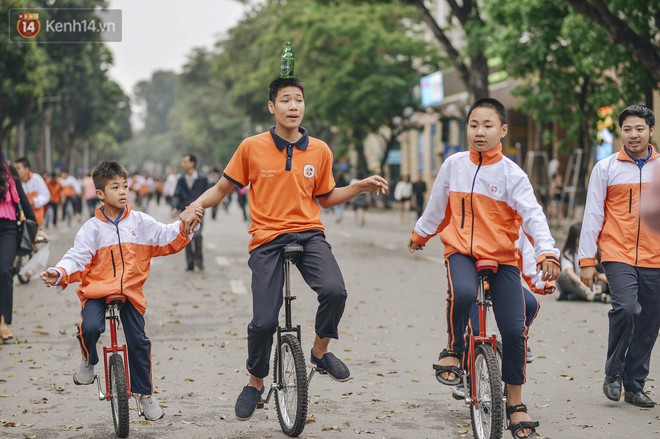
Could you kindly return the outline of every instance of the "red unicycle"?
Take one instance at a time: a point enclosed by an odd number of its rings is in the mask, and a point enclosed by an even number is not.
[[[488,283],[497,272],[498,262],[491,260],[480,260],[475,263],[479,279],[477,300],[479,327],[479,334],[471,333],[469,339],[467,357],[467,366],[469,373],[463,373],[463,387],[470,390],[465,395],[465,402],[470,405],[473,434],[476,439],[498,439],[502,438],[505,416],[505,403],[506,399],[501,372],[501,345],[498,341],[496,333],[491,327],[492,305]]]
[[[119,323],[119,310],[126,300],[126,296],[118,294],[106,297],[106,318],[109,322],[111,344],[110,347],[103,346],[103,352],[105,379],[105,393],[103,392],[101,382],[97,374],[95,378],[97,382],[99,399],[110,401],[116,437],[125,438],[129,435],[129,398],[131,397],[130,380],[128,365],[127,349],[125,345],[119,345],[117,339],[117,327]]]

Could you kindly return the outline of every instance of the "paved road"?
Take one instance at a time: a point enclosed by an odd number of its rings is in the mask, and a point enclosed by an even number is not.
[[[310,386],[309,421],[301,437],[312,438],[471,438],[469,409],[450,397],[450,389],[437,383],[430,366],[445,342],[444,305],[446,282],[439,239],[413,256],[405,248],[412,225],[400,226],[397,213],[368,211],[366,227],[355,227],[349,210],[345,221],[337,225],[329,214],[325,216],[328,237],[344,273],[350,296],[341,326],[340,341],[332,345],[338,355],[345,358],[352,371],[353,380],[340,384],[323,377],[315,377]],[[131,408],[131,438],[282,438],[273,404],[246,422],[237,421],[233,414],[234,399],[245,383],[246,327],[251,315],[250,274],[246,263],[248,237],[236,207],[228,214],[219,211],[218,221],[207,220],[204,231],[207,272],[186,273],[183,254],[156,259],[147,286],[147,330],[153,342],[153,373],[158,395],[168,414],[159,422],[140,421]],[[0,436],[11,438],[113,438],[110,404],[96,400],[95,387],[74,386],[72,377],[81,357],[73,335],[79,318],[79,303],[72,288],[59,295],[35,282],[15,288],[14,344],[0,346]],[[542,309],[531,331],[531,345],[537,358],[529,367],[524,399],[545,438],[569,439],[660,437],[660,408],[645,410],[623,403],[611,403],[600,393],[607,332],[607,305],[557,302],[553,297],[541,297]],[[304,352],[311,348],[315,296],[295,273],[293,288],[299,299],[294,303],[294,320],[302,325]],[[51,259],[53,263],[69,248],[75,229],[52,232]],[[660,350],[656,350],[651,366],[651,378],[660,376]],[[163,207],[150,212],[163,221],[170,221]],[[660,398],[655,380],[647,384],[656,400]]]

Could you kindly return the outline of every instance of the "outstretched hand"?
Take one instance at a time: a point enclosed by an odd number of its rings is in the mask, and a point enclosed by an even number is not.
[[[43,271],[40,275],[40,277],[46,286],[49,287],[54,286],[57,281],[59,277],[59,273],[57,270],[53,269],[49,269],[45,271]]]
[[[389,191],[388,182],[382,177],[377,175],[373,175],[362,180],[358,183],[360,185],[361,191],[366,192],[375,192],[377,196],[387,194]]]

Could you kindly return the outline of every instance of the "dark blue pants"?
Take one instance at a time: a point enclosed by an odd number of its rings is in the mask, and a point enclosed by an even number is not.
[[[523,287],[525,306],[525,325],[528,331],[537,315],[540,308],[540,305],[532,292]],[[472,331],[477,334],[480,332],[478,307],[476,301],[470,312],[470,319],[465,335],[466,347]],[[466,370],[467,355],[463,355],[463,369]]]
[[[504,382],[513,385],[522,385],[525,381],[525,360],[527,333],[524,295],[518,267],[500,264],[497,272],[490,283],[490,287],[494,314],[502,339],[502,377]],[[458,353],[463,353],[466,349],[464,334],[468,323],[470,312],[474,306],[478,291],[478,275],[473,258],[457,253],[448,257],[446,262],[448,275],[448,292],[446,314],[448,337],[448,347]]]
[[[317,293],[319,305],[316,315],[315,332],[321,338],[338,338],[338,325],[344,310],[347,294],[342,274],[329,245],[320,231],[308,231],[300,233],[289,233],[278,236],[275,240],[258,247],[251,252],[248,264],[252,272],[253,318],[248,327],[248,358],[246,364],[247,369],[254,377],[263,378],[268,375],[273,336],[277,329],[279,312],[283,303],[283,294],[284,277],[282,248],[290,243],[303,245],[304,253],[296,265],[307,284]]]
[[[606,262],[604,267],[610,289],[612,309],[608,312],[609,322],[608,347],[605,374],[609,376],[621,375],[625,390],[635,392],[643,390],[645,381],[649,373],[650,357],[660,329],[660,269],[635,267],[624,263]]]
[[[144,329],[145,322],[143,317],[127,299],[120,310],[120,318],[127,346],[131,388],[132,393],[148,395],[153,394],[153,387],[151,377],[151,341],[146,335]],[[83,358],[91,364],[96,365],[99,361],[96,345],[100,336],[105,330],[106,326],[105,319],[106,310],[105,299],[87,299],[81,313],[82,320],[78,327],[77,337],[80,343]]]

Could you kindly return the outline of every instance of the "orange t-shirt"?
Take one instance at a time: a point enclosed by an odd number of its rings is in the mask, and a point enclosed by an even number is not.
[[[252,236],[249,246],[249,251],[274,239],[282,233],[296,233],[309,230],[325,230],[320,218],[321,210],[316,199],[328,195],[336,187],[332,171],[333,158],[331,150],[325,142],[309,136],[304,128],[299,129],[303,135],[296,143],[292,144],[276,135],[272,127],[270,132],[265,132],[246,139],[241,143],[224,171],[224,176],[239,187],[250,185],[248,198],[252,221],[248,231]]]

